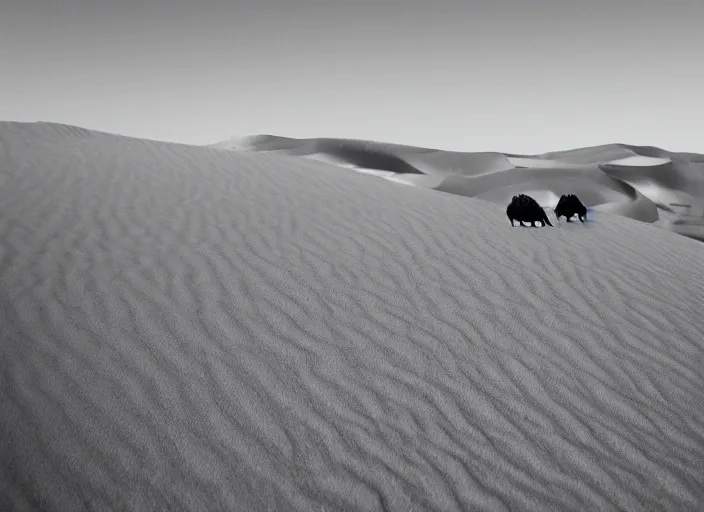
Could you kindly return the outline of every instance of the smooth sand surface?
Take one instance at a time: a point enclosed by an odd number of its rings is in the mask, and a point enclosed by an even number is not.
[[[647,156],[639,155],[635,155],[633,156],[624,158],[611,161],[609,163],[614,165],[629,166],[641,167],[642,166],[658,166],[672,162],[670,158],[659,158]]]
[[[376,175],[385,179],[464,196],[483,199],[505,207],[516,193],[529,193],[546,208],[554,208],[561,194],[576,194],[593,212],[608,212],[644,222],[699,240],[704,240],[704,155],[670,152],[656,147],[613,144],[546,153],[541,155],[522,155],[495,152],[465,153],[349,139],[295,139],[270,135],[261,135],[220,143],[216,147],[244,149],[248,151],[273,152],[321,160],[361,172],[369,171],[361,163],[376,170]]]
[[[704,244],[624,216],[601,213],[595,221],[538,229],[510,228],[504,205],[420,187],[405,186],[300,157],[159,143],[50,124],[1,123],[0,142],[0,510],[7,511],[384,511],[453,511],[704,510]]]

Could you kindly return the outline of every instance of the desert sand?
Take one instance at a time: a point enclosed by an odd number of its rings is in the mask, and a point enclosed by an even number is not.
[[[359,141],[259,138],[245,148],[229,143],[200,147],[141,140],[54,123],[0,123],[0,510],[103,511],[440,511],[703,510],[704,502],[704,250],[692,210],[702,198],[702,161],[698,155],[615,145],[542,155],[462,154]],[[517,192],[533,193],[547,207],[564,191],[577,194],[598,213],[590,223],[561,223],[553,228],[512,228],[505,214],[506,199]],[[380,177],[352,171],[344,166],[378,171]],[[685,215],[670,203],[691,205]]]
[[[268,135],[260,135],[223,141],[213,147],[292,155],[323,161],[397,182],[485,200],[505,206],[516,193],[528,193],[547,208],[554,208],[561,194],[575,193],[592,209],[593,215],[608,212],[649,223],[704,242],[704,155],[693,153],[676,153],[653,147],[616,144],[582,148],[539,155],[518,155],[498,152],[464,153],[349,139],[297,139]]]

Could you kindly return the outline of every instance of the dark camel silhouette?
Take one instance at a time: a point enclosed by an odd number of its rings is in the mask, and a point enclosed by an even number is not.
[[[586,221],[587,209],[574,194],[569,194],[567,195],[562,195],[559,200],[554,212],[558,219],[562,216],[566,217],[567,222],[570,222],[573,216],[577,214],[581,222]]]
[[[508,206],[506,212],[512,226],[514,226],[514,221],[518,221],[521,226],[525,223],[529,223],[536,228],[536,222],[540,222],[542,227],[547,226],[553,226],[549,220],[543,208],[531,197],[524,194],[520,194],[513,197],[511,202]]]

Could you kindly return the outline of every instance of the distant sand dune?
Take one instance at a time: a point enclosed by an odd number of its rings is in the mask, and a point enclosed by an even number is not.
[[[638,155],[629,157],[608,162],[608,164],[622,166],[645,167],[661,166],[672,162],[670,158],[660,158]]]
[[[631,147],[621,144],[610,144],[606,145],[581,148],[562,151],[549,152],[538,156],[546,160],[553,160],[565,163],[578,164],[590,164],[605,163],[611,161],[635,156],[638,154]]]
[[[522,155],[496,152],[464,153],[348,139],[294,139],[269,135],[261,135],[248,138],[245,149],[261,152],[276,152],[320,160],[364,172],[373,169],[369,174],[398,182],[486,200],[506,206],[514,194],[531,192],[537,198],[550,198],[543,206],[554,207],[560,195],[574,192],[590,207],[645,222],[699,240],[704,238],[704,229],[699,221],[704,215],[704,156],[691,153],[672,153],[656,147],[613,144],[546,153],[541,155]],[[242,147],[226,141],[215,146],[223,148]],[[689,205],[690,209],[685,211],[675,206]]]
[[[160,143],[46,124],[0,123],[1,156],[0,227],[0,510],[240,511],[703,510],[704,504],[704,315],[703,244],[647,224],[604,212],[594,222],[539,229],[510,228],[501,204],[421,188],[401,186],[300,157]]]

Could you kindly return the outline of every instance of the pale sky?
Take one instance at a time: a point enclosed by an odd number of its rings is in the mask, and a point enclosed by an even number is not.
[[[201,0],[2,0],[0,7],[0,120],[58,122],[133,136],[203,145],[238,136],[264,133],[295,137],[352,137],[455,150],[533,153],[613,142],[653,145],[676,151],[704,152],[704,0],[532,0],[435,1],[421,0]]]

